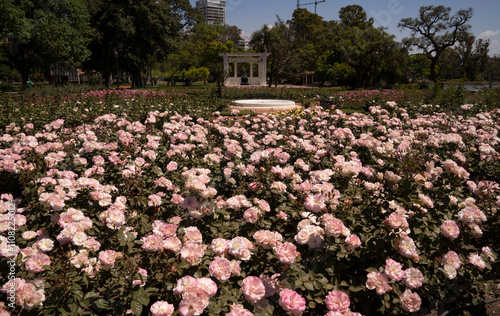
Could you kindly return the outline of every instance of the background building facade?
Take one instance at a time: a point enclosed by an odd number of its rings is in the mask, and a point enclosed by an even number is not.
[[[220,21],[222,24],[226,24],[226,0],[198,0],[196,3],[196,7],[204,16],[206,24],[212,24],[216,22],[216,21]]]

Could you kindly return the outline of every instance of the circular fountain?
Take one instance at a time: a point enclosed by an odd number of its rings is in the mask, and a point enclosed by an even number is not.
[[[293,101],[287,100],[261,99],[250,99],[246,100],[236,100],[230,108],[230,109],[247,110],[252,110],[258,113],[266,113],[283,111],[287,111],[296,109],[300,109],[303,107],[299,104],[297,104]]]

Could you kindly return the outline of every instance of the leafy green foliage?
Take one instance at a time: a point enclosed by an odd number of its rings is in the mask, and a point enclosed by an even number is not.
[[[472,8],[459,10],[455,15],[450,16],[451,7],[434,6],[422,6],[419,11],[419,16],[416,18],[405,18],[401,20],[398,26],[401,28],[408,28],[411,32],[411,37],[405,38],[403,42],[409,46],[415,46],[423,51],[427,57],[431,62],[430,69],[431,80],[437,81],[436,65],[442,54],[447,48],[454,46],[457,41],[463,41],[469,36],[468,31],[471,27],[468,23],[472,16]]]
[[[42,2],[29,0],[17,1],[9,1],[1,2],[5,10],[1,10],[4,16],[0,21],[0,28],[5,32],[6,40],[4,44],[8,47],[8,58],[22,75],[24,83],[32,70],[37,69],[47,70],[50,66],[57,65],[68,68],[80,66],[90,55],[88,48],[90,32],[88,24],[90,17],[82,0],[69,0],[59,1],[51,0]]]

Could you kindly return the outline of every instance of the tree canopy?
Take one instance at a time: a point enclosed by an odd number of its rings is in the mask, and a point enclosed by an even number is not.
[[[241,51],[242,32],[237,26],[204,23],[201,13],[192,7],[189,0],[2,0],[0,4],[0,77],[13,78],[22,74],[22,81],[26,83],[28,75],[41,71],[47,76],[51,67],[78,68],[99,73],[106,84],[123,74],[137,87],[142,87],[146,76],[167,78],[170,83],[179,77],[204,80],[211,78],[221,83],[224,75],[222,59],[218,53]],[[475,37],[469,32],[472,9],[464,9],[452,14],[451,8],[442,6],[422,6],[417,17],[401,19],[398,27],[411,30],[411,35],[400,44],[383,28],[375,28],[374,21],[360,5],[348,5],[341,8],[337,20],[326,21],[319,15],[302,8],[295,9],[290,20],[282,20],[278,15],[275,24],[267,24],[252,34],[250,44],[253,51],[270,53],[268,60],[268,75],[271,84],[283,81],[299,83],[302,75],[313,73],[318,83],[347,85],[359,87],[374,86],[379,87],[409,80],[437,80],[438,74],[447,78],[477,80],[496,77],[492,66],[497,61],[489,56],[489,42]],[[413,46],[420,53],[410,56],[407,50]]]
[[[459,41],[464,41],[469,34],[470,25],[468,23],[472,16],[473,8],[459,10],[455,15],[450,15],[451,8],[442,6],[431,6],[421,6],[417,18],[403,18],[398,25],[401,28],[408,28],[411,32],[411,37],[405,38],[403,42],[409,46],[414,46],[423,51],[431,62],[430,68],[431,76],[431,80],[437,81],[436,66],[438,61],[444,51],[448,48],[453,46]]]
[[[4,0],[0,6],[0,33],[5,39],[9,59],[21,74],[25,83],[31,71],[35,69],[48,70],[51,66],[58,65],[66,67],[74,67],[79,65],[89,57],[90,52],[88,48],[90,32],[89,23],[89,15],[84,3],[80,0],[47,0],[43,1],[29,0]]]
[[[254,32],[250,43],[255,51],[272,54],[268,57],[269,73],[269,85],[285,77],[292,77],[297,74],[299,67],[298,62],[299,58],[296,54],[296,51],[293,42],[293,32],[289,26],[277,16],[278,21],[273,26],[269,25],[263,25],[260,30]]]
[[[90,48],[93,53],[87,67],[95,67],[103,73],[106,81],[113,68],[116,57],[121,69],[132,73],[135,86],[142,86],[140,74],[155,61],[162,61],[170,54],[176,51],[181,38],[181,31],[194,24],[197,14],[187,0],[154,0],[134,1],[112,0],[87,0],[89,9],[92,17],[90,24],[94,32],[94,36]]]

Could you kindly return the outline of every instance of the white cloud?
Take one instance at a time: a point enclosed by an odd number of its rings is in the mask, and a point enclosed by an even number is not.
[[[492,56],[496,55],[500,55],[500,40],[494,39],[490,41],[489,50],[489,55]]]
[[[495,36],[499,34],[500,34],[500,30],[493,31],[491,30],[487,30],[479,35],[479,38],[483,39],[487,39]]]

